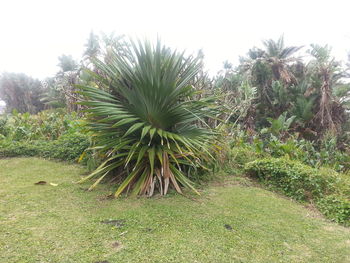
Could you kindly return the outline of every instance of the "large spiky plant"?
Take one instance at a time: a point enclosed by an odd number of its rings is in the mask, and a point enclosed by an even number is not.
[[[185,57],[184,53],[173,52],[158,41],[155,47],[146,41],[143,43],[130,41],[130,45],[126,46],[122,54],[109,49],[108,60],[95,60],[94,64],[102,74],[98,75],[90,72],[96,80],[92,85],[80,86],[84,101],[81,103],[87,107],[88,128],[93,135],[95,147],[104,158],[104,162],[92,173],[81,181],[96,177],[96,181],[90,188],[95,187],[108,173],[123,179],[115,193],[115,197],[124,192],[130,192],[135,195],[152,195],[157,188],[161,195],[165,195],[171,186],[180,194],[182,186],[188,187],[196,191],[192,183],[185,174],[189,167],[205,167],[205,163],[211,159],[210,148],[213,143],[213,132],[205,125],[204,118],[213,113],[214,109],[209,98],[194,100],[195,89],[189,83],[201,68],[197,58]]]

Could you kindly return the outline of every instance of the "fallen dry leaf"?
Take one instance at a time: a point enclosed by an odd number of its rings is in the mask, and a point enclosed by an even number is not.
[[[45,181],[39,181],[34,184],[36,185],[44,185],[48,183]]]

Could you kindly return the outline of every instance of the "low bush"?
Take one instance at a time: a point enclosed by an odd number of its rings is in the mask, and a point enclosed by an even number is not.
[[[52,146],[50,146],[50,151],[48,151],[48,156],[46,156],[46,157],[58,159],[63,160],[71,160],[69,161],[77,160],[82,153],[88,148],[90,144],[87,136],[82,134],[68,134],[70,135],[65,135],[61,136],[58,140],[52,142]]]
[[[56,140],[62,135],[78,133],[83,129],[83,121],[79,119],[78,113],[68,113],[63,109],[56,109],[54,110],[47,110],[40,112],[35,115],[31,115],[28,113],[19,113],[15,110],[10,114],[0,115],[0,138],[2,137],[8,140],[15,141]]]
[[[347,225],[350,225],[350,203],[349,199],[344,196],[338,195],[329,195],[319,200],[316,204],[319,210],[327,217],[331,219],[336,222]]]
[[[46,145],[47,142],[43,141],[30,142],[22,142],[14,141],[12,142],[1,142],[0,147],[0,158],[8,157],[27,156],[38,156],[39,154],[39,148],[37,144],[41,144],[41,143]]]
[[[89,147],[89,140],[87,136],[80,134],[68,134],[60,137],[56,140],[48,141],[40,140],[28,141],[15,141],[9,142],[3,141],[0,145],[0,157],[32,156],[36,156],[45,158],[49,158],[68,161],[73,161],[77,160],[82,153]]]
[[[273,187],[281,191],[286,195],[300,201],[314,201],[322,213],[332,220],[346,224],[350,224],[350,202],[349,198],[350,194],[350,181],[348,176],[338,173],[331,169],[315,169],[309,166],[303,164],[298,161],[294,161],[284,158],[266,158],[247,163],[244,168],[246,173],[256,178],[265,184]]]

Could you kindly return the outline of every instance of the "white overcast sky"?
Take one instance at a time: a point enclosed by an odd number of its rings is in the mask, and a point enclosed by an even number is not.
[[[288,1],[284,0],[254,0],[235,1],[207,0],[195,1],[188,0],[160,1],[146,0],[142,1],[130,0],[118,1],[96,0],[92,1],[64,0],[48,0],[44,1],[34,0],[0,0],[0,72],[22,72],[37,78],[51,76],[57,72],[57,57],[62,54],[71,54],[74,58],[79,59],[85,42],[91,30],[97,33],[101,31],[108,33],[114,31],[118,34],[154,38],[159,35],[165,44],[192,52],[203,48],[206,67],[212,74],[221,69],[223,60],[228,60],[236,64],[239,56],[246,54],[249,48],[261,45],[262,40],[272,38],[276,39],[284,33],[286,45],[307,45],[311,43],[330,44],[337,59],[346,60],[350,47],[350,0],[319,1],[307,0]]]

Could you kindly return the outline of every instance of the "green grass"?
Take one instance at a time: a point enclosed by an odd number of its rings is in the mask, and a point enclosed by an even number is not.
[[[73,184],[84,171],[82,167],[32,158],[0,159],[0,262],[78,262],[91,263],[106,260],[111,263],[120,262],[318,262],[350,262],[350,230],[321,218],[316,212],[309,210],[297,203],[260,188],[254,187],[243,179],[230,177],[221,185],[213,185],[203,188],[201,197],[189,198],[172,194],[167,197],[111,200],[104,198],[110,189],[107,185],[102,185],[92,192],[83,191],[90,184],[82,185]],[[125,225],[119,228],[99,222],[106,219],[125,219]],[[40,180],[48,181],[47,185],[33,185]],[[226,229],[225,224],[232,226],[233,230]],[[49,185],[54,182],[57,186]]]

